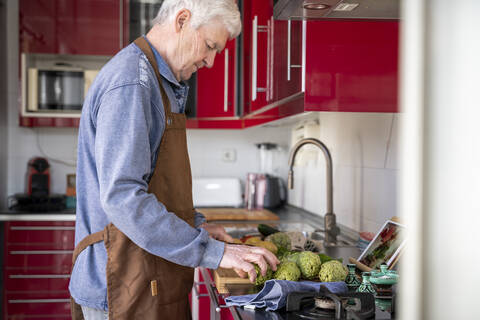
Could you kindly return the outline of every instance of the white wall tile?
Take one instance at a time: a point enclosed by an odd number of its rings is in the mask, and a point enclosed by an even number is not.
[[[340,113],[318,113],[320,128],[317,138],[324,142],[331,152],[333,161],[333,184],[334,212],[337,216],[337,221],[343,225],[359,231],[366,230],[374,232],[388,219],[396,214],[396,191],[397,171],[391,168],[396,168],[398,116],[389,114]],[[289,191],[289,202],[293,205],[303,208],[316,214],[322,215],[326,214],[325,163],[321,150],[317,149],[317,155],[304,165],[298,165],[294,167],[295,177],[295,189]],[[308,150],[316,150],[315,146]]]

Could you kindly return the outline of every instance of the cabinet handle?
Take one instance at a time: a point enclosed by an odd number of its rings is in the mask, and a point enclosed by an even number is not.
[[[308,21],[304,20],[302,22],[302,92],[305,92],[305,86],[306,68],[306,38],[307,26],[307,22]]]
[[[70,274],[54,274],[52,275],[9,275],[9,278],[12,279],[63,279],[70,278]]]
[[[228,86],[229,80],[228,82],[229,72],[229,53],[228,49],[225,49],[225,61],[224,88],[224,112],[227,112],[228,110]]]
[[[10,227],[10,230],[15,231],[13,230],[34,231],[52,231],[56,230],[73,231],[75,230],[75,227],[71,226],[14,226]]]
[[[258,18],[256,15],[253,20],[252,33],[252,101],[256,101],[257,91],[257,35],[258,27],[257,29],[258,22]]]
[[[123,37],[124,33],[123,26],[123,0],[120,0],[119,3],[119,49],[122,49],[123,47]]]
[[[266,88],[257,88],[257,71],[258,49],[258,32],[268,32],[268,26],[258,26],[258,16],[254,16],[252,30],[252,101],[255,101],[257,97],[257,92],[267,92]]]
[[[267,23],[267,68],[266,72],[267,76],[266,91],[266,100],[270,102],[271,96],[271,84],[272,80],[270,76],[272,68],[271,63],[272,40],[270,36],[272,32],[270,32],[273,22],[270,18]]]
[[[274,42],[274,33],[275,35],[274,26],[274,17],[272,16],[270,20],[270,28],[269,30],[270,34],[269,38],[270,40],[269,59],[270,58],[269,62],[270,70],[267,74],[270,80],[269,89],[269,101],[273,99],[273,87],[274,79],[273,81],[274,71],[274,47],[275,49]]]
[[[13,300],[8,300],[8,303],[16,304],[23,303],[70,303],[70,299],[11,299]]]
[[[10,251],[10,254],[14,255],[18,255],[25,254],[23,255],[32,254],[40,255],[57,254],[73,254],[73,250],[29,250],[31,251],[28,250],[24,251]]]
[[[197,286],[201,284],[204,284],[204,282],[195,282],[193,286],[193,290],[197,299],[203,297],[207,297],[210,295],[207,293],[202,293],[204,294],[199,293]]]
[[[303,68],[303,43],[304,45],[303,36],[303,21],[302,24],[302,65],[292,65],[291,62],[291,20],[288,20],[287,43],[287,81],[291,81],[291,68]]]
[[[287,37],[287,81],[290,81],[291,77],[291,71],[290,73],[291,65],[291,20],[288,20]]]

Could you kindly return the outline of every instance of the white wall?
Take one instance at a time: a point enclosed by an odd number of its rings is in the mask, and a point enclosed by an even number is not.
[[[18,98],[18,1],[7,1],[7,41],[6,45],[8,66],[7,73],[8,77],[7,104],[8,113],[4,111],[0,114],[7,119],[7,141],[6,153],[2,152],[2,157],[6,155],[8,169],[6,191],[0,193],[3,202],[8,195],[25,192],[25,177],[28,159],[37,156],[51,156],[50,162],[51,168],[51,192],[56,193],[66,193],[66,174],[75,172],[75,167],[54,162],[57,159],[73,165],[75,156],[77,130],[72,128],[38,128],[34,129],[19,127],[18,122],[19,109]],[[43,155],[41,149],[46,153]],[[5,181],[4,177],[1,181]]]
[[[397,141],[399,114],[361,113],[325,113],[311,114],[308,120],[319,120],[319,130],[310,137],[320,139],[330,150],[333,162],[333,182],[334,212],[337,216],[337,222],[358,231],[367,231],[376,232],[387,219],[396,215],[397,169]],[[303,146],[294,167],[294,189],[289,192],[289,203],[323,216],[326,212],[326,169],[323,153],[314,147]],[[300,159],[306,156],[304,152],[311,153],[315,156],[307,156],[306,162]]]
[[[286,127],[254,127],[242,130],[188,130],[188,144],[193,177],[236,177],[245,180],[247,172],[259,172],[259,152],[255,144],[265,142],[277,143],[280,149],[275,152],[274,163],[275,173],[286,181],[290,130]],[[231,150],[235,150],[236,156],[236,162],[228,162],[222,161],[222,153],[226,150]]]

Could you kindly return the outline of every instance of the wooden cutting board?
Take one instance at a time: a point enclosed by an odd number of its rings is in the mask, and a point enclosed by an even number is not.
[[[248,278],[241,278],[237,275],[233,269],[228,269],[218,268],[217,270],[213,270],[214,276],[214,281],[217,289],[219,293],[229,293],[225,285],[228,284],[238,284],[253,285]]]
[[[196,210],[204,215],[207,221],[224,220],[279,220],[278,216],[272,212],[266,209],[256,210],[248,210],[244,208],[196,208]]]

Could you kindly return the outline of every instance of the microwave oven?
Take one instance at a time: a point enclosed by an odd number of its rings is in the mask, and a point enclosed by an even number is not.
[[[73,112],[81,110],[85,96],[92,82],[99,71],[97,70],[83,70],[76,68],[57,66],[59,67],[48,68],[44,69],[40,68],[28,68],[27,75],[27,87],[26,106],[27,112]]]
[[[22,116],[33,117],[80,117],[82,106],[86,95],[97,74],[110,57],[106,56],[82,55],[71,55],[26,53],[22,53],[21,58],[21,84]]]

